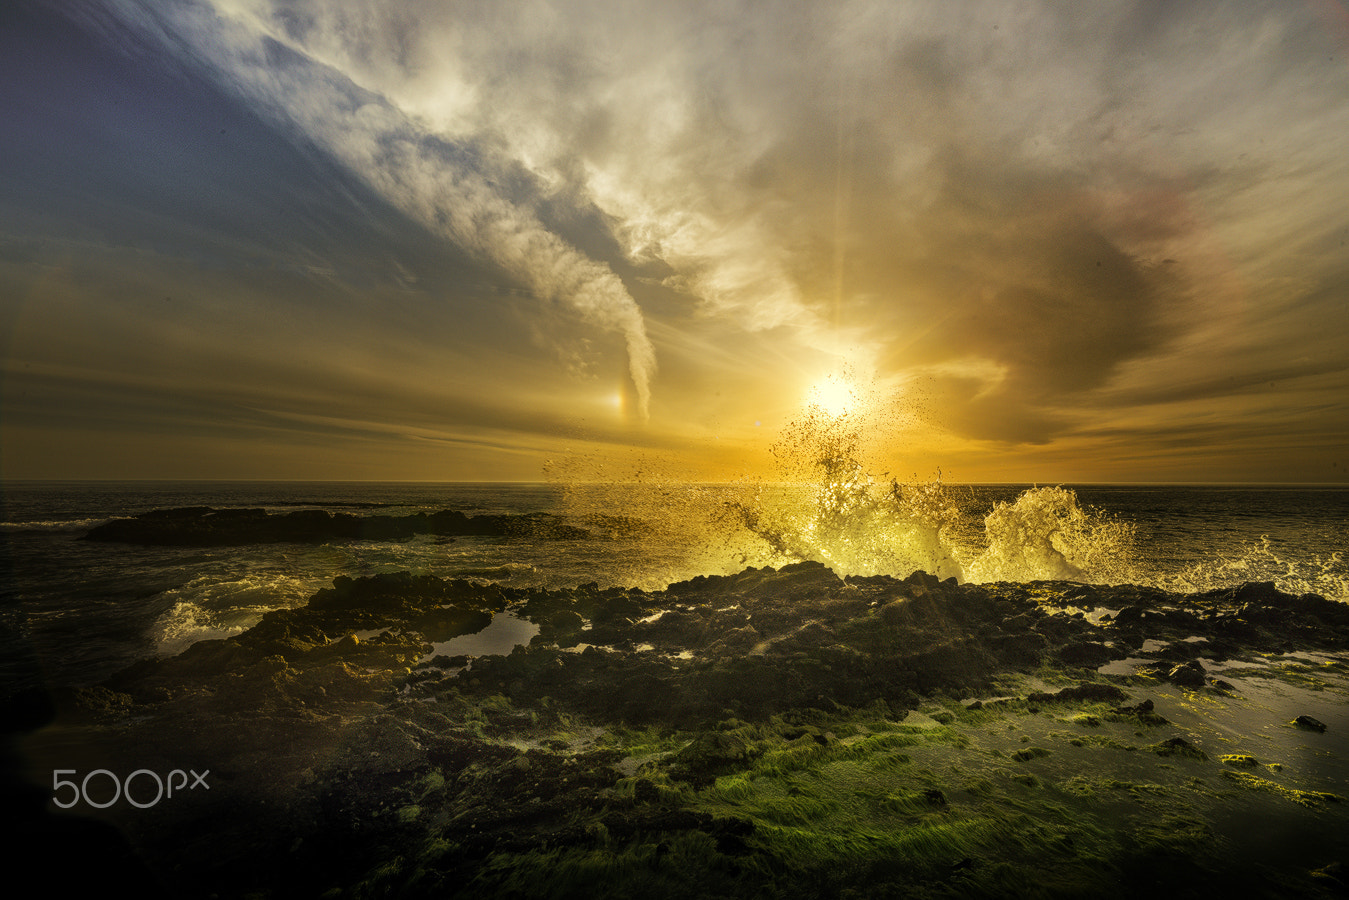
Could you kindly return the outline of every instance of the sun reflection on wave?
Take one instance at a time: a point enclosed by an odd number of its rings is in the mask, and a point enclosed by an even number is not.
[[[842,575],[906,575],[918,568],[942,578],[981,582],[1050,579],[1104,582],[1136,581],[1133,525],[1078,502],[1075,493],[1061,487],[1034,487],[983,512],[964,502],[959,490],[943,483],[939,471],[934,479],[903,482],[867,462],[864,437],[875,427],[881,404],[860,402],[865,393],[846,376],[832,376],[816,385],[802,414],[785,429],[782,438],[771,447],[782,480],[800,486],[796,491],[757,491],[751,501],[731,504],[730,517],[765,542],[770,564],[806,559],[823,562]]]

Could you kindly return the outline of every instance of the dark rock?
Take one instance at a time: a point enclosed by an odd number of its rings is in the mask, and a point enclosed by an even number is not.
[[[1057,655],[1061,661],[1068,665],[1085,668],[1098,668],[1113,659],[1123,657],[1122,653],[1111,648],[1100,642],[1092,641],[1083,641],[1066,645],[1059,650]]]
[[[761,640],[761,635],[752,626],[747,626],[730,630],[708,646],[707,653],[713,656],[738,655],[756,646]]]
[[[1206,753],[1182,737],[1174,737],[1147,748],[1160,756],[1182,756],[1202,760],[1208,760]]]
[[[638,803],[656,803],[660,798],[660,793],[652,781],[645,778],[641,778],[636,781],[634,785],[634,800]]]
[[[1313,717],[1305,715],[1299,715],[1293,722],[1294,726],[1304,729],[1324,733],[1327,729],[1326,725]]]
[[[789,741],[808,739],[821,746],[827,746],[830,742],[830,735],[818,727],[809,725],[789,725],[780,728],[779,733],[783,738]]]
[[[1045,756],[1050,755],[1051,751],[1037,747],[1029,747],[1015,752],[1011,755],[1013,759],[1022,762]]]
[[[1169,724],[1168,720],[1154,712],[1154,704],[1151,699],[1147,699],[1135,705],[1120,707],[1112,711],[1115,716],[1130,716],[1136,719],[1140,724],[1154,727]]]
[[[1207,674],[1202,664],[1196,661],[1192,661],[1181,665],[1177,665],[1168,672],[1166,677],[1173,683],[1183,687],[1195,688],[1204,686],[1207,679]]]
[[[1349,894],[1349,873],[1342,862],[1334,861],[1318,869],[1313,870],[1309,873],[1317,882],[1329,888],[1339,894]]]
[[[1062,600],[1067,601],[1076,606],[1087,607],[1098,605],[1100,590],[1096,586],[1083,584],[1076,584],[1067,588],[1061,595]]]
[[[1119,701],[1128,699],[1128,694],[1115,685],[1101,683],[1086,682],[1052,693],[1038,692],[1028,695],[1026,701],[1030,703],[1070,702],[1089,701]]]
[[[1147,610],[1137,606],[1126,606],[1113,616],[1112,625],[1118,629],[1132,628],[1141,625],[1147,615]]]
[[[671,776],[698,786],[709,784],[718,776],[748,763],[757,752],[739,733],[718,731],[701,733],[675,755]]]
[[[727,856],[744,856],[753,852],[751,847],[744,839],[755,832],[755,825],[751,820],[736,818],[714,819],[712,828],[704,829],[715,838],[717,852]]]
[[[936,576],[921,570],[914,570],[907,578],[903,579],[903,583],[928,590],[932,590],[936,589],[942,585],[942,581]]]
[[[404,540],[423,534],[447,537],[470,535],[515,536],[542,539],[584,540],[595,536],[591,531],[562,522],[548,514],[487,515],[470,517],[454,510],[400,516],[333,514],[319,508],[272,515],[263,509],[214,509],[203,506],[149,512],[133,518],[117,519],[95,527],[84,536],[85,540],[172,546],[233,546],[260,543],[297,542],[319,542],[331,540]]]
[[[1022,633],[991,636],[987,642],[991,652],[1013,666],[1034,666],[1039,664],[1049,651],[1050,645],[1046,637],[1033,631]]]
[[[1287,596],[1278,590],[1272,581],[1264,582],[1246,582],[1237,587],[1233,592],[1233,596],[1236,600],[1249,603],[1253,602],[1264,603],[1275,601]]]

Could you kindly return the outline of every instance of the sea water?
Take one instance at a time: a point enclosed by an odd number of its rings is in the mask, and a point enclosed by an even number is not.
[[[300,605],[335,578],[400,571],[534,588],[564,588],[586,583],[656,590],[692,577],[815,558],[843,574],[906,576],[916,568],[966,581],[1061,579],[1091,583],[1137,583],[1180,591],[1206,590],[1251,581],[1273,581],[1283,590],[1349,601],[1349,488],[1276,485],[970,485],[885,481],[846,470],[811,482],[710,484],[642,483],[605,484],[24,482],[4,484],[0,513],[0,677],[12,684],[38,677],[50,687],[93,684],[140,658],[173,655],[198,640],[240,634],[270,610]],[[387,515],[456,510],[472,515],[546,513],[587,530],[588,538],[456,537],[419,536],[410,540],[256,544],[228,547],[154,547],[83,540],[96,524],[153,510],[190,506]]]

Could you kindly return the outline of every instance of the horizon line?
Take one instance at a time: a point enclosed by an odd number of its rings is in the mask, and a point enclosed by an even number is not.
[[[462,479],[303,479],[285,478],[100,478],[0,477],[0,485],[47,484],[287,484],[327,484],[360,485],[368,484],[405,485],[650,485],[670,484],[729,485],[757,483],[767,485],[809,485],[817,482],[777,480],[767,481],[673,479],[660,481],[622,480],[610,481],[582,479],[562,481],[511,479],[470,480]],[[1319,487],[1349,488],[1349,481],[1260,481],[1252,480],[1196,481],[1175,480],[1101,481],[1089,480],[961,481],[936,479],[936,483],[955,486],[1139,486],[1176,486]],[[935,481],[905,481],[900,484],[931,484]]]

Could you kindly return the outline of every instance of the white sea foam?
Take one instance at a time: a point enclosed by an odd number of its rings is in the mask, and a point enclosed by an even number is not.
[[[164,592],[162,596],[172,604],[156,621],[151,631],[158,655],[164,657],[175,655],[200,640],[226,638],[251,628],[270,610],[302,606],[321,584],[312,579],[279,574],[258,574],[227,581],[213,576],[200,576],[179,587]]]
[[[864,409],[835,414],[814,405],[788,427],[773,449],[782,477],[801,486],[793,491],[759,489],[726,505],[721,520],[758,537],[760,545],[742,559],[759,565],[809,559],[825,563],[841,575],[906,575],[916,570],[969,582],[1060,580],[1107,584],[1134,583],[1183,592],[1224,588],[1247,581],[1273,581],[1280,590],[1296,594],[1308,592],[1349,601],[1349,580],[1342,551],[1309,552],[1306,547],[1279,546],[1267,536],[1213,552],[1191,549],[1203,559],[1166,567],[1140,550],[1140,528],[1164,524],[1156,521],[1137,523],[1080,502],[1075,491],[1059,486],[1037,486],[981,509],[971,502],[975,495],[934,480],[903,482],[869,474],[891,468],[887,460],[869,459],[864,438],[876,423]]]
[[[1349,575],[1346,571],[1344,552],[1332,551],[1324,555],[1314,554],[1300,558],[1279,553],[1267,535],[1255,541],[1240,542],[1233,550],[1215,552],[1209,559],[1189,566],[1178,572],[1161,576],[1156,579],[1158,586],[1177,591],[1202,591],[1244,582],[1272,581],[1279,589],[1292,594],[1312,593],[1333,599],[1349,601]]]
[[[112,520],[105,518],[78,518],[76,519],[64,519],[0,523],[0,533],[49,532],[79,532],[86,531]]]
[[[1134,554],[1135,526],[1095,509],[1079,505],[1075,492],[1059,487],[1039,487],[1022,492],[1013,503],[998,503],[984,519],[984,534],[988,545],[966,566],[968,579],[975,582],[1056,579],[1098,583],[1116,583],[1138,581]]]
[[[784,439],[773,448],[784,476],[804,486],[796,492],[757,491],[750,500],[729,504],[729,517],[766,543],[761,560],[770,564],[807,559],[822,562],[841,575],[906,575],[918,569],[943,578],[977,582],[1059,579],[1089,582],[1121,582],[1136,578],[1133,560],[1134,526],[1078,502],[1075,492],[1061,487],[1036,487],[1024,491],[1011,502],[999,502],[985,512],[974,510],[940,480],[903,482],[869,474],[887,467],[866,459],[863,436],[871,422],[864,411],[832,414],[816,405],[786,430]]]

